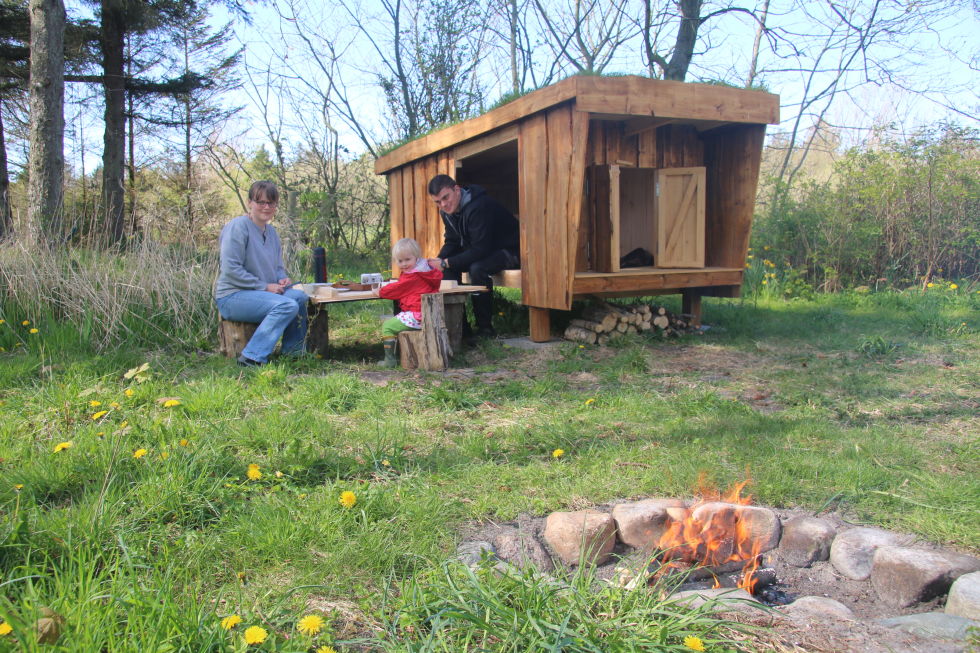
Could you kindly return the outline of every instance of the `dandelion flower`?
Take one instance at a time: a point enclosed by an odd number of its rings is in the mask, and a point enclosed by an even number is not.
[[[336,649],[328,645],[324,645],[316,649],[315,653],[337,653]]]
[[[766,285],[768,284],[768,280],[763,279],[761,283],[763,284],[761,285]]]
[[[226,630],[230,630],[238,624],[242,622],[242,618],[237,615],[230,615],[230,616],[223,618],[220,623],[221,627]]]
[[[36,328],[31,328],[29,331],[30,334],[36,334],[40,331]]]
[[[245,630],[244,634],[245,642],[250,645],[255,644],[260,644],[264,642],[268,636],[267,632],[264,628],[257,626],[252,626]]]
[[[26,326],[30,325],[30,321],[29,320],[25,320],[23,321],[22,322],[22,326]]]
[[[0,325],[5,324],[5,320],[4,319],[0,319]]]
[[[98,407],[102,405],[102,402],[97,400],[90,400],[89,402],[89,406],[92,407]]]
[[[101,439],[105,436],[105,432],[103,431],[101,431],[96,433],[96,437],[100,439]]]
[[[595,398],[590,398],[586,400],[583,405],[587,406],[590,405],[595,402]]]
[[[120,423],[119,428],[122,429],[126,428],[129,424],[128,421],[124,420],[124,421]]]
[[[956,290],[958,287],[959,286],[955,283],[951,283],[948,287],[952,290]]]
[[[703,642],[700,638],[692,636],[684,637],[684,645],[690,649],[696,651],[702,652],[706,650]]]
[[[387,459],[383,459],[381,462],[382,466],[386,467],[390,467],[391,465],[390,461]]]
[[[160,457],[161,460],[167,460],[169,457],[169,453],[165,451],[163,452],[161,452],[159,457]]]
[[[184,438],[179,441],[179,446],[184,447],[190,446],[189,445],[189,440],[185,438]]]
[[[134,395],[134,391],[130,388],[126,388],[128,389],[124,390],[124,395],[127,397],[131,397]]]
[[[176,399],[169,399],[164,401],[162,405],[166,408],[175,407],[181,405],[180,401]]]
[[[247,476],[249,479],[254,481],[262,479],[262,472],[257,464],[249,464],[247,472]]]
[[[94,420],[98,420],[107,415],[109,411],[105,410],[101,410],[91,415],[91,419],[94,421]]]
[[[932,282],[929,282],[926,284],[927,288],[932,288],[936,285]]]
[[[25,486],[22,484],[16,484],[13,486],[16,491],[20,491]]]
[[[348,490],[341,493],[339,497],[339,502],[341,506],[348,509],[353,507],[356,504],[357,498],[354,492]]]
[[[54,453],[58,453],[62,451],[70,448],[73,446],[73,442],[69,441],[65,441],[57,444],[54,448]]]
[[[301,633],[308,636],[313,636],[319,633],[322,629],[324,625],[324,619],[318,615],[311,614],[303,617],[297,622],[297,630]]]
[[[4,621],[4,622],[0,623],[0,636],[5,636],[12,632],[13,628],[8,622]]]
[[[552,457],[556,459],[561,458],[565,453],[564,449],[558,448],[552,452]]]
[[[285,475],[282,472],[277,470],[274,474],[276,478],[281,478]]]
[[[143,448],[139,448],[133,452],[133,458],[135,459],[139,459],[146,455],[148,453],[147,449]]]
[[[121,405],[117,402],[114,401],[109,403],[110,408],[117,409],[121,407]]]

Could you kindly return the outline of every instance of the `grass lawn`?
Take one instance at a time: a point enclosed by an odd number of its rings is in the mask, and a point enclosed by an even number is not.
[[[453,554],[460,527],[472,520],[501,520],[635,497],[691,495],[701,475],[720,488],[751,476],[749,491],[760,504],[840,511],[853,521],[909,532],[964,552],[980,552],[980,294],[975,289],[854,293],[797,301],[705,300],[706,335],[665,342],[654,336],[629,336],[604,347],[559,346],[530,352],[488,342],[458,358],[446,375],[379,371],[378,302],[331,311],[336,360],[279,361],[262,369],[243,369],[211,353],[120,347],[97,356],[68,346],[55,324],[23,325],[16,314],[0,326],[0,556],[0,620],[13,630],[0,638],[0,650],[146,651],[335,650],[552,650],[630,650],[738,650],[743,637],[703,615],[663,611],[657,601],[609,589],[593,597],[575,578],[567,595],[530,576],[519,581],[443,565]],[[62,633],[56,647],[39,646],[34,628],[46,608],[58,613],[47,622]],[[242,621],[226,631],[220,620],[234,614]],[[519,321],[519,309],[511,306],[500,319]]]

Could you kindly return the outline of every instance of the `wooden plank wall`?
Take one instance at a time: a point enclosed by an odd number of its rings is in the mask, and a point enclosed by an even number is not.
[[[588,122],[586,114],[575,111],[571,102],[523,120],[520,124],[518,153],[519,157],[523,303],[529,306],[567,310],[571,307],[571,293],[583,197]]]
[[[444,229],[438,211],[427,192],[428,181],[437,174],[453,174],[455,162],[448,152],[441,152],[388,172],[391,237],[391,244],[404,237],[416,238],[422,248],[424,256],[435,256],[441,247],[444,236]],[[392,263],[392,274],[397,277],[397,267]]]
[[[733,125],[705,133],[705,164],[707,168],[706,235],[706,265],[713,266],[742,268],[745,262],[754,208],[766,125]]]

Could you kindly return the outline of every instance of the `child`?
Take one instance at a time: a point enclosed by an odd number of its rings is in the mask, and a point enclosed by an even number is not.
[[[433,270],[422,256],[420,245],[413,239],[404,238],[396,242],[392,250],[392,255],[401,273],[397,281],[383,286],[374,293],[383,298],[397,300],[400,312],[382,324],[384,358],[381,367],[392,368],[398,365],[396,354],[397,334],[403,331],[421,329],[421,294],[438,292],[442,278],[442,270]]]

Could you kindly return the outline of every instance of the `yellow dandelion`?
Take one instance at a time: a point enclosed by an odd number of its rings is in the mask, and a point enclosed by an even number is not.
[[[762,285],[766,285],[768,284],[768,280],[762,280]]]
[[[315,653],[337,653],[336,649],[328,645],[324,645],[316,649]]]
[[[189,445],[189,440],[185,438],[184,438],[179,441],[179,446],[184,447],[190,446]]]
[[[0,325],[1,325],[5,324],[5,320],[4,319],[0,319]]]
[[[585,407],[586,406],[590,405],[595,402],[595,398],[588,398],[584,403]]]
[[[98,420],[107,415],[109,411],[105,410],[101,410],[91,415],[91,419],[94,421],[94,420]]]
[[[139,448],[133,452],[133,458],[135,459],[139,459],[143,457],[148,453],[147,449],[143,448]]]
[[[65,441],[57,444],[54,448],[53,452],[56,453],[69,449],[73,446],[73,441]]]
[[[124,420],[124,421],[120,423],[119,428],[122,429],[126,428],[129,424],[128,421]]]
[[[958,285],[956,283],[952,283],[948,286],[951,290],[955,290],[958,289]]]
[[[577,347],[580,349],[584,349],[585,347],[585,345],[581,344]]]
[[[391,465],[390,461],[387,459],[383,459],[381,462],[382,466],[386,467],[390,467]]]
[[[282,472],[277,470],[274,474],[276,478],[281,478],[285,475]]]
[[[36,328],[31,328],[29,331],[30,334],[36,334],[40,331]]]
[[[102,405],[102,402],[97,400],[90,400],[89,402],[89,406],[92,407],[98,407]]]
[[[26,326],[30,325],[30,321],[29,320],[25,320],[21,322],[22,326]]]
[[[13,629],[11,625],[5,621],[0,624],[0,636],[4,636],[10,634]]]
[[[927,288],[931,288],[935,287],[935,284],[933,282],[929,282],[926,284]]]
[[[104,431],[101,431],[96,433],[96,437],[100,439],[101,439],[104,437],[105,433]]]
[[[109,403],[110,408],[117,409],[121,407],[121,405],[117,402],[114,401]]]
[[[162,405],[166,408],[175,407],[181,405],[180,401],[176,399],[169,399],[164,401]]]
[[[770,250],[770,246],[768,245],[766,245],[762,248],[766,251],[768,251]]]
[[[16,484],[13,486],[16,491],[19,491],[23,489],[24,485],[25,484]]]
[[[255,644],[260,644],[264,642],[268,636],[267,632],[264,628],[257,626],[252,626],[245,630],[244,634],[245,642],[250,645]]]
[[[247,471],[247,476],[251,481],[260,480],[262,477],[262,473],[259,468],[259,466],[254,464],[250,464]]]
[[[301,633],[308,636],[313,636],[319,633],[322,629],[324,625],[324,619],[318,615],[311,614],[303,617],[297,622],[297,630]]]
[[[236,576],[240,582],[244,583],[246,580],[247,576],[246,572],[242,571],[236,572]]]
[[[558,459],[562,457],[565,453],[564,449],[558,448],[554,450],[553,449],[552,456],[553,458]]]
[[[753,266],[749,263],[746,263],[745,266],[746,269],[751,269],[752,267]]]
[[[131,397],[134,395],[134,391],[130,388],[126,388],[128,389],[124,390],[124,395],[127,397]]]
[[[239,615],[231,615],[226,617],[221,620],[220,625],[224,630],[230,630],[243,621]]]
[[[348,490],[341,493],[338,500],[341,506],[347,509],[352,508],[356,504],[357,498],[354,492]]]
[[[159,457],[160,457],[161,460],[167,460],[169,457],[169,453],[165,451],[163,452],[161,452]]]
[[[690,649],[696,651],[702,652],[706,650],[703,642],[700,638],[692,636],[684,637],[684,645]]]

